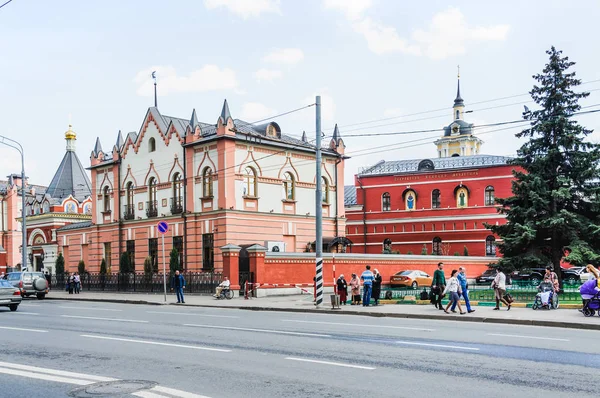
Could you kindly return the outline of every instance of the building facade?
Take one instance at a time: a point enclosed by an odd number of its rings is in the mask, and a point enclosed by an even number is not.
[[[258,243],[272,251],[289,252],[303,252],[315,239],[315,184],[322,183],[323,235],[331,237],[343,236],[346,229],[342,189],[337,190],[338,182],[344,179],[344,144],[338,130],[322,154],[322,181],[316,181],[316,150],[304,135],[299,139],[285,134],[276,122],[254,125],[232,117],[226,100],[215,124],[198,122],[195,109],[189,120],[162,115],[156,107],[148,108],[139,131],[123,135],[119,132],[115,145],[108,151],[103,150],[99,138],[91,155],[92,212],[90,222],[69,225],[59,230],[58,244],[69,264],[76,264],[82,256],[90,271],[98,271],[103,258],[112,272],[117,272],[120,254],[128,253],[137,271],[143,271],[143,263],[149,257],[154,267],[162,269],[162,238],[157,231],[156,224],[163,220],[168,222],[169,230],[164,239],[167,261],[172,247],[177,249],[183,269],[190,271],[222,270],[222,247],[228,244],[248,246]]]
[[[453,121],[444,128],[443,136],[436,141],[437,158],[390,161],[382,161],[365,169],[355,176],[355,185],[345,187],[345,201],[347,218],[347,237],[354,242],[353,252],[370,253],[384,253],[488,256],[493,257],[497,256],[496,238],[484,224],[498,225],[506,222],[505,216],[498,213],[494,198],[511,196],[512,168],[508,163],[509,157],[479,154],[483,141],[474,135],[475,126],[464,121],[464,102],[460,94],[460,80],[453,108]]]

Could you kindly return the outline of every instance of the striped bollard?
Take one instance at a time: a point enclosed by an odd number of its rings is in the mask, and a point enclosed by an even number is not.
[[[322,304],[323,300],[323,259],[321,258],[316,258],[316,305],[319,306]]]

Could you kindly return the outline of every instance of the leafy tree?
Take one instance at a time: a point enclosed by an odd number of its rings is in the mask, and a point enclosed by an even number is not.
[[[421,250],[421,255],[425,255],[429,254],[427,252],[427,248],[426,244],[423,244],[422,251]]]
[[[458,252],[454,252],[454,256],[460,256],[460,253]]]
[[[413,252],[409,250],[408,252],[407,250],[407,255],[413,255]]]
[[[153,273],[153,269],[152,258],[153,257],[149,256],[145,258],[144,263],[144,272],[146,276],[150,275]]]
[[[527,140],[517,152],[517,157],[510,162],[516,168],[513,172],[515,179],[512,184],[513,196],[496,200],[501,206],[499,211],[507,216],[507,225],[485,225],[502,238],[497,247],[503,256],[499,261],[499,266],[510,270],[552,264],[557,275],[561,277],[560,264],[564,247],[568,246],[571,251],[567,258],[574,266],[600,260],[600,168],[600,145],[584,141],[592,131],[580,126],[574,116],[580,112],[579,100],[590,95],[576,89],[581,83],[569,69],[575,64],[553,47],[547,52],[549,60],[542,72],[532,77],[537,81],[529,94],[540,109],[523,113],[524,119],[530,122],[529,127],[515,136]]]
[[[463,256],[469,256],[469,252],[467,247],[466,244],[463,248]]]
[[[119,268],[119,272],[122,273],[129,273],[133,272],[132,266],[129,253],[125,252],[123,252],[120,257]]]
[[[170,274],[174,274],[176,270],[180,270],[181,271],[180,267],[179,254],[176,248],[173,248],[170,253],[170,258],[169,262]]]
[[[85,264],[84,260],[80,260],[78,264],[78,272],[80,275],[84,275],[86,273]]]
[[[55,262],[55,274],[58,275],[63,275],[65,271],[65,260],[63,254],[61,253],[63,252],[59,253],[57,258]]]
[[[107,266],[105,258],[102,258],[102,260],[100,266],[100,274],[102,275],[106,275],[107,273]]]

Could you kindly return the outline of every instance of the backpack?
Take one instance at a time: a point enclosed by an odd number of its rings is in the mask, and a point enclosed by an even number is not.
[[[427,289],[423,289],[423,290],[420,294],[420,300],[427,300],[429,299],[429,295],[427,291],[425,290]]]

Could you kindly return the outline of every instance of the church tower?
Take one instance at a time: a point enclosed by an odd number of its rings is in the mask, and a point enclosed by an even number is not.
[[[453,107],[453,122],[444,128],[444,133],[442,137],[434,142],[437,148],[439,158],[445,157],[462,156],[478,155],[483,141],[473,135],[474,129],[474,125],[464,120],[464,111],[465,105],[460,92],[460,72],[457,76],[457,92]]]

